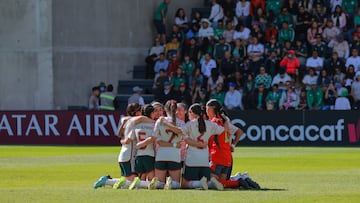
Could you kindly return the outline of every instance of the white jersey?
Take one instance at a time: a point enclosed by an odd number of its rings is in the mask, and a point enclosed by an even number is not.
[[[136,138],[136,142],[140,142],[152,136],[154,131],[154,124],[152,123],[139,123],[141,124],[137,124],[134,128]],[[153,144],[149,144],[149,145],[143,147],[137,150],[136,156],[150,156],[154,157],[154,146]]]
[[[219,126],[211,121],[205,120],[206,130],[204,133],[200,133],[198,129],[198,121],[196,118],[195,120],[189,121],[182,129],[182,131],[185,137],[188,137],[198,142],[208,143],[209,138],[213,135],[217,134],[221,134],[224,130],[223,126]],[[201,149],[189,145],[187,151],[186,155],[185,164],[186,166],[197,167],[208,167],[209,165],[209,156],[208,147]]]
[[[162,124],[161,125],[159,119],[155,124],[154,132],[154,136],[159,140],[160,140],[171,143],[176,143],[183,139],[181,135],[172,134],[174,133],[166,126]],[[167,147],[159,146],[156,156],[156,161],[169,161],[176,162],[180,163],[181,159],[180,153],[180,149],[175,147]],[[178,119],[176,119],[176,126],[180,126],[184,125],[184,121],[182,121]],[[170,117],[166,117],[165,119],[169,122],[171,122],[172,118]]]
[[[134,131],[128,127],[129,123],[134,119],[130,118],[127,122],[124,127],[125,127],[124,137],[123,139],[129,138],[134,141],[132,141],[128,144],[124,144],[122,145],[120,153],[118,157],[118,162],[127,162],[133,160],[134,160],[135,154],[136,156],[135,142],[134,142],[136,138]]]

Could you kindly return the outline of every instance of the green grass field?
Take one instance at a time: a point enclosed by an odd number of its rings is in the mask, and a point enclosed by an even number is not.
[[[101,176],[108,173],[114,177],[119,177],[119,170],[117,162],[119,147],[87,147],[27,146],[0,146],[0,202],[220,202],[360,202],[360,148],[314,148],[292,147],[237,147],[234,156],[234,172],[238,171],[242,172],[248,171],[253,179],[257,181],[262,187],[272,189],[267,191],[248,191],[240,190],[218,191],[185,190],[169,191],[160,190],[156,191],[140,190],[131,191],[125,190],[114,190],[110,187],[100,188],[96,190],[92,189],[92,184]]]

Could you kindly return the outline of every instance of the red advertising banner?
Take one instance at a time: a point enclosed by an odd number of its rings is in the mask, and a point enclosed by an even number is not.
[[[122,113],[120,112],[100,111],[11,111],[7,112],[0,112],[0,144],[36,144],[59,145],[116,145],[120,142],[116,135],[121,121]]]

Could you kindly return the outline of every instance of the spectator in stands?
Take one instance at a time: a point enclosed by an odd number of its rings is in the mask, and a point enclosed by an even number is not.
[[[106,87],[107,87],[105,83],[104,82],[100,82],[98,88],[99,86],[100,93],[106,92]]]
[[[301,66],[305,67],[306,61],[306,60],[308,57],[308,49],[305,42],[304,44],[303,41],[299,38],[297,38],[295,42],[295,48],[294,46],[295,53],[299,61]]]
[[[249,18],[250,12],[250,2],[246,0],[239,0],[236,4],[236,16],[238,19],[239,23],[241,23],[246,26],[249,25],[248,21],[252,19]]]
[[[324,30],[322,34],[323,39],[327,44],[329,47],[333,47],[333,44],[336,39],[336,38],[341,32],[339,28],[335,26],[334,25],[333,21],[329,20],[328,20],[326,25],[327,25]]]
[[[284,44],[285,41],[293,41],[295,36],[295,32],[293,28],[289,27],[289,25],[287,21],[283,21],[285,22],[282,22],[281,27],[282,27],[279,32],[278,36],[278,40],[280,44]]]
[[[244,84],[243,96],[244,98],[244,105],[245,109],[254,109],[255,107],[253,101],[253,95],[255,88],[255,82],[252,74],[250,73],[251,74],[247,74],[246,77]]]
[[[260,67],[260,72],[255,78],[255,87],[258,87],[260,84],[263,85],[266,90],[267,90],[271,87],[272,81],[272,80],[271,76],[267,73],[266,72],[265,67],[263,66]]]
[[[269,22],[267,27],[266,28],[264,32],[265,37],[264,37],[265,39],[265,43],[271,42],[269,41],[274,38],[277,39],[278,37],[278,31],[273,22]]]
[[[128,104],[135,103],[139,103],[141,105],[145,105],[145,103],[143,97],[141,95],[143,91],[143,89],[138,86],[134,86],[136,87],[132,87],[134,88],[132,89],[134,93],[130,96],[128,100]]]
[[[259,24],[262,30],[265,30],[267,22],[267,17],[264,12],[264,9],[262,7],[258,7],[256,10],[255,16],[254,14],[252,17],[251,23],[255,21],[259,22]],[[268,20],[271,21],[272,21],[272,19]],[[259,0],[261,1],[263,0]]]
[[[244,24],[239,23],[236,27],[234,32],[233,35],[233,40],[240,39],[247,41],[250,37],[251,30],[243,25]]]
[[[165,51],[166,57],[167,59],[171,59],[173,55],[178,55],[180,52],[180,44],[176,35],[173,35],[170,42],[166,43]]]
[[[223,34],[225,30],[224,25],[224,21],[222,20],[218,20],[217,25],[217,26],[214,30],[214,39],[218,41],[221,39],[219,38],[223,38]]]
[[[255,90],[252,99],[252,103],[254,106],[256,110],[265,110],[266,108],[266,100],[267,93],[265,89],[263,84],[259,84],[257,88]]]
[[[169,76],[168,78],[167,73],[164,69],[160,69],[158,76],[155,81],[155,86],[154,84],[155,88],[154,86],[156,92],[160,92],[163,91],[164,87],[164,85],[163,85],[165,81],[169,81]]]
[[[343,5],[342,4],[342,0],[330,0],[330,6],[329,4],[330,10],[330,12],[333,13],[336,11],[336,7],[339,6]]]
[[[327,13],[327,9],[323,7],[324,6],[320,3],[317,3],[315,6],[315,8],[312,13],[312,17],[313,21],[317,22],[318,26],[321,28],[323,28],[326,24],[327,20],[328,22],[328,17],[329,17]],[[305,8],[306,10],[306,7]]]
[[[295,52],[294,50],[290,50],[289,52],[288,50],[288,55],[283,58],[280,63],[280,67],[285,69],[286,73],[292,77],[295,81],[298,74],[298,70],[300,67],[300,63],[298,59],[296,57]]]
[[[263,11],[265,10],[266,2],[263,0],[253,0],[251,1],[250,2],[250,14],[253,18],[257,13],[257,11],[260,7]]]
[[[312,26],[307,29],[307,39],[308,43],[312,45],[316,44],[317,40],[316,37],[319,36],[321,37],[322,32],[322,28],[319,27],[316,21],[312,21],[311,25]]]
[[[164,85],[164,89],[156,94],[154,96],[156,101],[157,101],[163,104],[167,101],[174,98],[174,94],[171,87],[171,83],[169,81],[165,81],[163,85]]]
[[[306,89],[306,90],[310,90],[311,88],[311,84],[317,84],[317,79],[318,77],[315,71],[315,68],[309,68],[308,72],[309,73],[305,75],[302,81],[303,84]]]
[[[201,71],[200,68],[195,68],[192,74],[189,78],[189,86],[190,84],[191,93],[193,93],[197,87],[200,87],[200,89],[203,85],[204,79],[202,73],[201,75]]]
[[[254,74],[258,74],[259,72],[259,67],[263,62],[264,49],[264,45],[260,43],[256,37],[252,37],[250,43],[247,48],[247,54],[250,60],[250,66],[251,72],[252,70]]]
[[[346,70],[344,82],[345,83],[344,86],[348,88],[350,91],[355,75],[355,69],[353,65],[349,65],[349,66]]]
[[[92,93],[89,99],[89,103],[88,108],[90,110],[99,110],[99,99],[100,91],[98,86],[96,86],[92,88]]]
[[[223,76],[220,75],[217,68],[213,68],[212,70],[211,68],[211,78],[210,76],[207,82],[207,92],[212,93],[216,88],[218,84],[223,83],[224,83],[224,79]]]
[[[212,56],[208,53],[205,53],[205,58],[203,62],[201,64],[201,72],[203,75],[206,81],[207,81],[207,80],[211,75],[211,70],[215,68],[217,68],[217,66],[215,60],[210,57]]]
[[[304,110],[308,109],[307,103],[307,99],[306,96],[307,92],[306,89],[302,88],[299,96],[299,104],[297,108],[299,110]]]
[[[325,87],[327,88],[330,84],[331,83],[333,82],[331,78],[328,74],[326,70],[324,69],[322,70],[321,70],[317,80],[317,85],[320,87]]]
[[[332,78],[335,85],[343,86],[344,85],[345,75],[341,70],[341,66],[336,66],[338,65],[334,66],[334,70],[335,70],[333,74],[332,73],[333,77]]]
[[[344,38],[342,34],[341,34],[337,36],[335,41],[334,42],[333,51],[337,53],[339,58],[342,60],[344,60],[348,58],[349,56],[349,45],[348,43]]]
[[[348,58],[347,58],[345,66],[346,66],[347,69],[350,65],[352,65],[354,66],[354,70],[355,72],[360,70],[360,56],[358,56],[358,50],[356,48],[352,48],[351,51],[351,56]]]
[[[281,57],[281,52],[280,45],[277,41],[275,36],[272,36],[269,42],[265,44],[265,57],[268,59],[275,59],[271,57],[273,56],[277,58]]]
[[[195,64],[191,59],[189,55],[184,55],[184,59],[182,63],[181,64],[182,69],[183,67],[183,71],[187,80],[188,80],[188,79],[192,74],[195,68]]]
[[[337,92],[333,83],[329,83],[328,86],[323,87],[324,97],[324,104],[321,109],[324,110],[333,110],[334,108],[335,103],[337,96],[338,98]]]
[[[341,31],[345,31],[346,30],[346,26],[347,22],[345,13],[342,10],[342,9],[341,5],[337,5],[335,9],[335,11],[331,16],[331,18],[335,26],[338,27]]]
[[[196,65],[198,62],[198,57],[200,49],[199,48],[197,44],[196,43],[196,37],[195,39],[194,37],[190,39],[189,44],[186,45],[183,50],[183,54],[181,55],[185,56],[189,56],[191,61],[193,61]]]
[[[185,13],[185,10],[182,8],[178,8],[175,14],[175,23],[180,29],[181,30],[185,32],[185,31],[189,29],[188,21],[187,17]]]
[[[183,72],[183,68],[180,66],[178,66],[175,73],[173,75],[170,79],[170,82],[172,87],[174,91],[178,91],[181,84],[184,83],[185,85],[186,81],[186,78],[184,73]]]
[[[154,67],[157,60],[159,60],[160,56],[160,54],[165,52],[165,49],[163,45],[161,45],[159,37],[155,37],[154,41],[154,45],[150,48],[149,53],[145,60],[146,64],[147,64],[146,69],[146,77],[147,79],[151,79],[154,78],[155,74],[154,71]]]
[[[355,75],[354,80],[351,86],[351,94],[354,100],[354,103],[353,108],[357,110],[359,110],[360,108],[360,71],[357,71]]]
[[[156,81],[156,78],[160,70],[162,69],[166,71],[167,71],[169,65],[169,61],[166,58],[165,53],[160,53],[160,55],[159,60],[157,60],[154,66],[155,79]]]
[[[210,21],[208,19],[204,18],[201,21],[201,26],[199,30],[198,37],[199,35],[200,43],[204,38],[208,38],[211,42],[213,40],[214,36],[214,30],[210,25]]]
[[[235,45],[232,52],[232,55],[236,63],[239,64],[241,60],[242,62],[246,56],[246,43],[245,41],[240,39],[236,39],[235,41]],[[226,55],[225,56],[226,58]]]
[[[308,28],[310,27],[311,23],[311,18],[312,18],[311,14],[307,11],[305,10],[304,6],[299,6],[299,12],[296,18],[296,27],[295,29],[296,33],[296,37],[301,40],[305,40],[306,38],[306,33]]]
[[[174,91],[174,96],[176,101],[178,102],[182,102],[186,104],[187,105],[191,105],[192,103],[191,104],[192,100],[192,97],[190,93],[187,88],[185,83],[181,83],[178,90]]]
[[[201,22],[202,16],[200,11],[196,10],[193,14],[192,16],[191,23],[192,24],[196,24],[200,26],[201,26]]]
[[[197,86],[193,95],[192,102],[193,103],[197,103],[201,104],[206,105],[207,100],[206,96],[207,98],[207,92],[205,88],[198,87]]]
[[[211,10],[210,14],[209,19],[212,23],[212,27],[216,28],[217,24],[217,21],[221,19],[223,19],[224,16],[223,9],[220,4],[217,3],[217,0],[211,0]]]
[[[233,39],[234,31],[232,23],[229,21],[225,21],[226,23],[226,28],[223,33],[223,37],[225,38],[225,42],[228,43],[232,43]]]
[[[199,30],[200,26],[197,24],[192,24],[190,28],[190,29],[187,30],[185,34],[185,41],[184,45],[185,47],[190,46],[191,40],[194,39],[195,41],[195,45],[198,38]]]
[[[288,86],[287,90],[283,92],[281,97],[279,101],[279,106],[280,110],[294,110],[298,107],[299,103],[299,98],[295,91],[295,87],[293,86],[289,87]]]
[[[282,93],[283,92],[279,91],[277,83],[272,85],[272,90],[268,92],[268,93],[265,100],[266,100],[266,104],[267,110],[278,110],[279,108],[279,103]]]
[[[283,23],[283,22],[287,22],[289,28],[294,28],[294,24],[292,15],[289,13],[287,8],[286,7],[282,7],[281,12],[278,16],[276,20],[278,24],[279,28]]]
[[[166,43],[166,20],[168,8],[169,3],[170,5],[170,0],[165,0],[157,7],[154,18],[154,23],[157,30],[158,36],[161,40],[161,43],[164,44]]]
[[[228,85],[228,82],[232,82],[236,84],[236,89],[242,92],[244,88],[243,85],[244,81],[243,80],[243,76],[241,72],[239,71],[241,70],[236,70],[234,74],[232,74],[232,76],[227,78],[225,82],[225,84],[227,83]]]
[[[244,108],[243,109],[242,99],[242,95],[239,91],[235,89],[236,85],[235,83],[231,82],[228,85],[229,90],[226,92],[224,101],[224,105],[227,110],[239,110],[237,109],[243,110]]]
[[[220,69],[220,72],[224,78],[225,79],[226,79],[232,76],[236,68],[236,64],[232,56],[230,51],[226,51],[225,54],[224,59],[221,61],[219,69]]]
[[[279,73],[276,75],[274,77],[272,81],[272,86],[276,85],[278,86],[278,90],[282,91],[281,92],[286,90],[287,85],[286,87],[287,81],[290,85],[290,81],[293,79],[285,72],[285,69],[280,69]]]
[[[283,2],[283,6],[287,8],[288,12],[292,15],[293,19],[293,23],[294,21],[295,25],[297,25],[296,22],[297,22],[296,19],[299,14],[299,8],[297,3],[296,0],[286,0]]]
[[[308,70],[313,67],[316,72],[317,73],[321,72],[320,71],[323,67],[323,59],[319,57],[318,56],[318,51],[314,50],[312,52],[312,56],[307,59],[306,64],[306,69]]]
[[[174,25],[173,23],[171,32],[169,36],[169,41],[170,41],[174,38],[172,37],[176,37],[179,43],[179,48],[180,50],[183,46],[185,41],[186,36],[185,35],[185,31],[179,28],[179,26],[175,24]]]
[[[225,58],[225,54],[226,52],[230,52],[231,54],[231,45],[225,42],[225,40],[222,36],[220,37],[219,38],[219,42],[214,45],[214,49],[213,56],[217,63],[217,64],[221,64],[222,60]]]
[[[171,77],[175,76],[178,68],[181,64],[179,60],[178,61],[178,57],[177,54],[172,54],[171,57],[171,61],[170,61],[168,66],[167,69],[168,76],[171,78]]]
[[[210,93],[210,99],[214,99],[218,100],[218,102],[222,105],[224,104],[225,96],[225,92],[223,90],[223,83],[218,83],[215,89],[215,90]]]
[[[106,92],[101,93],[100,96],[100,110],[115,110],[114,103],[115,99],[115,95],[113,93],[113,85],[111,84],[109,84],[106,89]]]
[[[231,13],[235,14],[235,12],[236,4],[234,0],[222,0],[220,3],[220,4],[223,9],[223,12],[226,16],[226,13]]]
[[[316,82],[312,82],[310,87],[311,87],[307,92],[307,96],[308,108],[311,110],[320,110],[323,105],[323,92],[321,88],[317,86]]]
[[[311,49],[313,51],[317,51],[319,58],[320,56],[323,60],[326,57],[327,53],[327,46],[322,40],[322,36],[319,34],[318,33],[315,37],[316,41],[312,44]]]
[[[313,2],[310,0],[299,0],[298,2],[298,6],[301,7],[302,5],[307,12],[311,12],[313,9]]]
[[[252,24],[250,35],[253,37],[257,37],[259,41],[259,42],[263,43],[264,41],[264,34],[260,27],[260,23],[256,21],[253,21]]]
[[[348,94],[348,90],[346,88],[342,88],[339,95],[336,99],[335,101],[334,110],[351,110],[351,105],[349,99],[347,98]]]
[[[229,22],[229,21],[231,22],[233,26],[237,26],[237,25],[239,22],[234,13],[232,12],[225,12],[224,15],[223,21],[225,22]]]
[[[276,16],[278,16],[280,13],[281,8],[282,4],[281,0],[267,0],[266,3],[266,11],[267,13],[271,12]]]
[[[292,42],[287,40],[286,40],[282,46],[281,52],[281,56],[283,57],[287,55],[289,53],[287,52],[293,49],[292,44]]]

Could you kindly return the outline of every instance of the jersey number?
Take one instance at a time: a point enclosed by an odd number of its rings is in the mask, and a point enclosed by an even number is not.
[[[165,130],[166,134],[168,134],[168,136],[171,132],[172,134],[168,142],[171,143],[172,143],[173,140],[176,136],[175,132],[174,134],[172,130],[168,129]]]
[[[138,132],[138,138],[140,142],[145,140],[146,139],[145,135],[146,137],[146,133],[144,132],[140,132],[142,131]],[[141,147],[140,150],[145,150],[147,146],[143,146],[145,147]]]
[[[197,137],[197,141],[201,143],[204,143],[204,140],[201,138],[205,135],[202,133]],[[199,149],[203,149],[201,147],[197,147]]]

